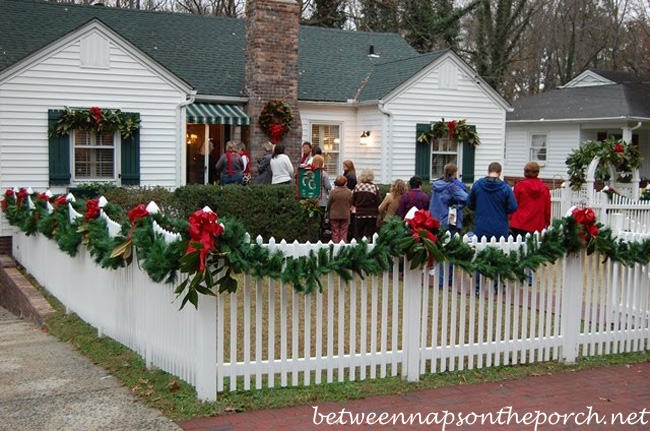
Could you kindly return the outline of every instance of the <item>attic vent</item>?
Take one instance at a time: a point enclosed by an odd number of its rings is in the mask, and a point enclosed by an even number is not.
[[[379,56],[380,55],[375,53],[374,45],[370,45],[369,47],[368,56],[372,58],[378,58]]]

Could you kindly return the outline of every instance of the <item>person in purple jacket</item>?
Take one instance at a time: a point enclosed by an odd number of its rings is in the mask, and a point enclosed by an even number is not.
[[[414,206],[418,209],[428,210],[429,206],[429,196],[421,190],[422,178],[416,175],[409,180],[409,184],[410,190],[401,197],[396,215],[403,219],[410,209]]]

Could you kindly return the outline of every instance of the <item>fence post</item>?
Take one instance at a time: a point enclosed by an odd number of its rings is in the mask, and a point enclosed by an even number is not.
[[[571,206],[573,190],[570,187],[568,181],[565,181],[562,186],[561,210],[561,217],[565,216]]]
[[[409,381],[418,381],[420,377],[420,350],[421,346],[420,339],[421,329],[422,285],[423,269],[418,268],[410,270],[410,261],[405,259],[404,266],[404,305],[403,316],[404,320],[403,333],[403,348],[404,358],[402,375]]]
[[[582,298],[583,294],[584,276],[585,252],[581,250],[578,255],[568,255],[565,265],[564,284],[562,288],[561,323],[562,345],[560,361],[566,364],[572,364],[576,361],[578,350],[580,329],[581,325],[583,310]]]
[[[609,289],[609,302],[607,308],[606,319],[607,329],[611,329],[612,325],[620,322],[620,292],[621,288],[620,281],[620,276],[621,264],[617,262],[612,262],[611,265],[612,271],[610,272]],[[616,213],[611,215],[611,225],[610,225],[612,232],[615,236],[619,236],[625,230],[626,218],[623,213]]]
[[[217,339],[216,335],[217,327],[217,297],[209,295],[202,295],[199,299],[196,314],[195,326],[196,342],[196,389],[198,398],[207,401],[216,401],[217,397]]]

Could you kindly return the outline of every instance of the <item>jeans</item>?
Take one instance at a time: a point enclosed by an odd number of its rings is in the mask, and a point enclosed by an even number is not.
[[[240,171],[240,173],[235,173],[232,175],[221,175],[220,180],[221,185],[224,186],[230,184],[241,184],[243,179],[243,175]]]

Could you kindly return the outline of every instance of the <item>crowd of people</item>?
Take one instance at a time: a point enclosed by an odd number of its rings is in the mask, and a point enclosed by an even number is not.
[[[516,183],[514,189],[506,182],[501,179],[502,167],[498,162],[489,163],[486,176],[476,181],[468,192],[464,184],[457,178],[458,168],[453,162],[445,165],[442,177],[433,181],[430,196],[421,189],[422,178],[416,175],[410,178],[407,185],[402,179],[395,180],[383,200],[379,188],[374,182],[374,171],[368,168],[362,169],[358,176],[352,160],[343,160],[342,173],[335,178],[332,184],[325,169],[325,160],[319,147],[304,141],[298,167],[308,166],[322,170],[321,193],[318,203],[334,243],[348,242],[354,239],[371,238],[384,222],[392,217],[406,218],[417,209],[429,210],[432,216],[440,221],[442,228],[453,234],[461,233],[463,226],[463,209],[467,207],[475,212],[474,228],[470,234],[479,238],[506,237],[510,234],[524,237],[530,233],[541,231],[550,225],[551,204],[549,188],[538,178],[540,167],[536,162],[528,162],[524,168],[524,179]],[[266,142],[261,146],[265,154],[258,160],[255,184],[292,184],[296,179],[297,171],[285,151],[284,145]],[[252,168],[251,158],[245,147],[230,140],[226,145],[226,151],[215,165],[222,185],[246,183],[251,180]],[[437,267],[439,288],[444,286],[444,272],[448,277],[448,285],[452,284],[453,274],[451,264],[446,270],[441,264]],[[480,290],[480,276],[476,276],[476,291]],[[431,275],[435,274],[437,268],[431,268]]]

